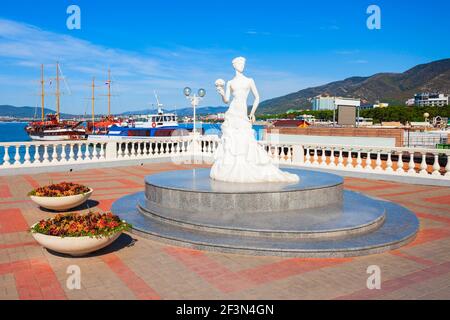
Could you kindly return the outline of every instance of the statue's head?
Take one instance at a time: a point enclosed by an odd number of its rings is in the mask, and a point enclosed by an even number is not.
[[[234,59],[233,59],[232,63],[235,70],[242,73],[244,71],[245,67],[246,59],[243,57],[238,57]]]

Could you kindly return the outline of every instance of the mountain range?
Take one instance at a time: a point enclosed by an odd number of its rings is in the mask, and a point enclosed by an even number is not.
[[[413,97],[415,93],[424,92],[433,92],[450,93],[450,59],[444,59],[429,63],[418,65],[402,73],[380,73],[367,77],[351,77],[344,80],[329,83],[321,86],[304,89],[281,97],[275,98],[262,102],[258,110],[259,114],[265,113],[272,114],[285,112],[290,109],[311,109],[311,104],[310,99],[321,94],[328,94],[332,96],[350,97],[359,98],[365,103],[375,103],[376,101],[387,102],[393,105],[404,105],[406,100]]]
[[[0,105],[0,117],[28,118],[40,118],[41,112],[40,108],[31,107],[27,106],[23,107],[17,107],[9,105]],[[226,111],[229,107],[214,107],[208,106],[206,107],[201,107],[196,110],[197,115],[205,115],[221,113]],[[173,110],[162,110],[166,113],[172,112],[177,114],[180,117],[191,116],[194,110],[190,107],[191,108],[185,108]],[[154,109],[143,109],[145,110],[134,111],[130,111],[119,114],[125,116],[131,115],[148,114],[156,114],[158,110]],[[60,113],[62,118],[73,118],[78,117],[81,115],[76,115],[64,113]],[[44,111],[45,114],[53,114],[56,112],[51,109],[45,108]],[[91,115],[85,115],[88,117]]]
[[[22,107],[18,107],[10,105],[0,105],[0,117],[4,117],[25,118],[40,118],[41,114],[41,109],[33,107],[26,106]],[[45,115],[50,114],[54,114],[55,112],[53,109],[44,108]],[[66,118],[73,118],[76,116],[71,114],[61,113],[61,117]]]

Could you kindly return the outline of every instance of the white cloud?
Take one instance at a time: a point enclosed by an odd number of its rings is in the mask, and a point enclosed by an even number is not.
[[[0,19],[0,68],[3,79],[10,77],[11,84],[18,79],[17,73],[21,74],[21,92],[10,90],[6,84],[0,88],[1,104],[34,105],[34,93],[38,91],[40,72],[39,66],[43,62],[46,66],[46,78],[54,77],[54,63],[58,60],[74,94],[70,97],[64,97],[67,103],[70,99],[71,112],[83,112],[86,98],[90,96],[89,85],[93,75],[101,87],[106,76],[106,71],[110,66],[116,86],[115,90],[120,94],[121,110],[112,108],[116,112],[146,107],[153,98],[153,90],[157,90],[161,96],[161,100],[167,105],[187,106],[187,102],[181,92],[182,88],[187,85],[193,88],[205,87],[208,91],[208,95],[204,101],[203,105],[217,105],[222,103],[214,91],[214,80],[219,77],[232,77],[231,58],[240,54],[231,49],[211,48],[197,49],[179,46],[170,49],[160,48],[149,48],[144,52],[135,52],[114,48],[110,48],[68,35],[46,31],[35,26],[4,19]],[[309,84],[307,79],[303,79],[289,72],[259,69],[253,75],[259,84],[262,97],[269,98],[295,91]],[[99,102],[100,113],[106,110],[106,102]],[[54,99],[48,98],[51,108]],[[2,85],[8,82],[2,80]],[[99,88],[99,93],[105,89]],[[259,34],[270,35],[264,32]]]

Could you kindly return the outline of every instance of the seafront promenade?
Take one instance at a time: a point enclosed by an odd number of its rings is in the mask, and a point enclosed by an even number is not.
[[[52,217],[54,213],[43,211],[30,201],[26,194],[33,188],[53,182],[70,181],[87,185],[95,189],[92,199],[78,212],[86,212],[89,206],[91,210],[109,210],[115,200],[126,195],[143,190],[145,176],[152,173],[198,167],[191,164],[182,165],[166,162],[106,168],[95,168],[73,172],[51,172],[35,174],[19,174],[0,177],[0,299],[350,299],[450,299],[450,187],[416,185],[390,181],[345,177],[345,190],[357,191],[406,206],[419,217],[421,225],[419,234],[413,242],[400,249],[386,253],[362,257],[329,259],[319,258],[286,258],[249,256],[206,252],[171,246],[130,234],[124,234],[113,245],[85,258],[73,258],[48,252],[37,244],[27,231],[30,225],[44,218]],[[66,285],[68,266],[79,265],[81,272],[81,290],[69,290]],[[377,265],[381,270],[381,290],[368,290],[366,284],[368,278],[367,267]]]

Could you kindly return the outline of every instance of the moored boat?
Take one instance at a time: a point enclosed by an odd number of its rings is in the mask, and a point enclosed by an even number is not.
[[[86,139],[86,130],[81,126],[83,122],[81,121],[59,121],[56,115],[47,115],[46,121],[35,121],[30,123],[25,129],[27,133],[32,140],[45,141],[79,140],[83,140]]]
[[[81,140],[86,139],[86,130],[82,126],[83,121],[60,120],[60,68],[57,62],[56,71],[56,90],[55,94],[56,98],[56,114],[50,114],[45,117],[45,91],[44,68],[43,64],[41,67],[41,121],[33,121],[29,123],[25,130],[32,140],[45,141]]]

